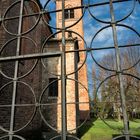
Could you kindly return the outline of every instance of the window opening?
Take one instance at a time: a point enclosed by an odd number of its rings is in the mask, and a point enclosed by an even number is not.
[[[74,9],[66,9],[65,12],[65,19],[75,18],[74,17]]]
[[[49,87],[49,91],[48,96],[51,97],[58,97],[58,78],[49,78],[49,85],[50,83]]]

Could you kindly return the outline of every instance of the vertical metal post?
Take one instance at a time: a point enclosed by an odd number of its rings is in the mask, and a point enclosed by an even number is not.
[[[12,134],[13,134],[14,125],[15,111],[16,96],[17,90],[17,82],[18,72],[19,62],[18,59],[15,63],[14,79],[13,84],[13,90],[12,103],[11,112],[10,127],[10,133],[9,140],[12,140],[13,138]],[[19,21],[18,34],[17,43],[16,56],[18,56],[20,51],[21,40],[21,36],[19,35],[21,35],[22,27],[22,20],[23,10],[24,0],[21,0],[20,10]]]
[[[114,44],[115,48],[116,58],[117,70],[118,74],[118,78],[120,86],[120,94],[121,104],[123,116],[124,132],[126,140],[130,140],[129,133],[128,119],[127,112],[125,95],[124,90],[123,79],[121,71],[121,67],[120,56],[120,51],[118,47],[117,34],[115,22],[114,11],[112,0],[110,0],[110,7],[111,19],[113,35]]]
[[[61,106],[62,112],[62,131],[61,138],[62,140],[66,140],[67,138],[66,139],[67,131],[67,117],[66,113],[67,115],[66,108],[66,55],[65,50],[66,52],[65,43],[65,19],[64,15],[65,9],[65,0],[62,0],[62,30],[63,28],[62,33],[62,50],[61,65],[61,86],[62,84],[61,89],[61,96],[62,108]]]

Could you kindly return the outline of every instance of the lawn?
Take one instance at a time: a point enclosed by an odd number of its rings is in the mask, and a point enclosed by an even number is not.
[[[120,129],[124,127],[123,126],[122,122],[115,121],[111,120],[106,120],[107,123],[111,125],[110,126],[114,128],[114,129],[111,128],[106,125],[102,120],[98,119],[96,120],[95,120],[91,122],[89,122],[80,129],[80,131],[79,135],[81,136],[81,140],[112,140],[113,137],[117,135],[120,135],[121,133]],[[138,135],[140,136],[140,120],[136,120],[134,121],[130,121],[130,129],[133,135]],[[136,128],[139,128],[139,129],[136,130]]]

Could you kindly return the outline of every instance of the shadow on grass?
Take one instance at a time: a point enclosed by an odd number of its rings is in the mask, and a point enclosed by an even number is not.
[[[134,119],[130,120],[130,121],[138,123],[140,123],[140,119]]]
[[[123,136],[115,134],[116,135],[112,135],[112,140],[126,140],[125,136]],[[136,135],[138,136],[130,136],[130,140],[140,140],[140,135]]]
[[[84,134],[88,132],[88,131],[94,124],[94,122],[99,118],[96,117],[94,117],[92,118],[85,123],[80,129],[79,127],[77,134],[78,138],[81,138]]]

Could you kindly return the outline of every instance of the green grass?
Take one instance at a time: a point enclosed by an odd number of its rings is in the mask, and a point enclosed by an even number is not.
[[[80,133],[79,135],[81,136],[81,140],[112,140],[112,136],[113,137],[117,135],[120,135],[121,133],[120,129],[124,128],[123,127],[123,126],[122,122],[115,121],[111,120],[106,120],[106,121],[110,126],[114,128],[114,129],[111,128],[106,125],[102,120],[98,119],[92,122],[87,124],[80,129]],[[136,128],[140,128],[140,120],[136,120],[134,121],[130,121],[130,129],[133,131],[131,131],[133,135],[139,135],[140,137],[140,129],[138,130],[136,130]]]

